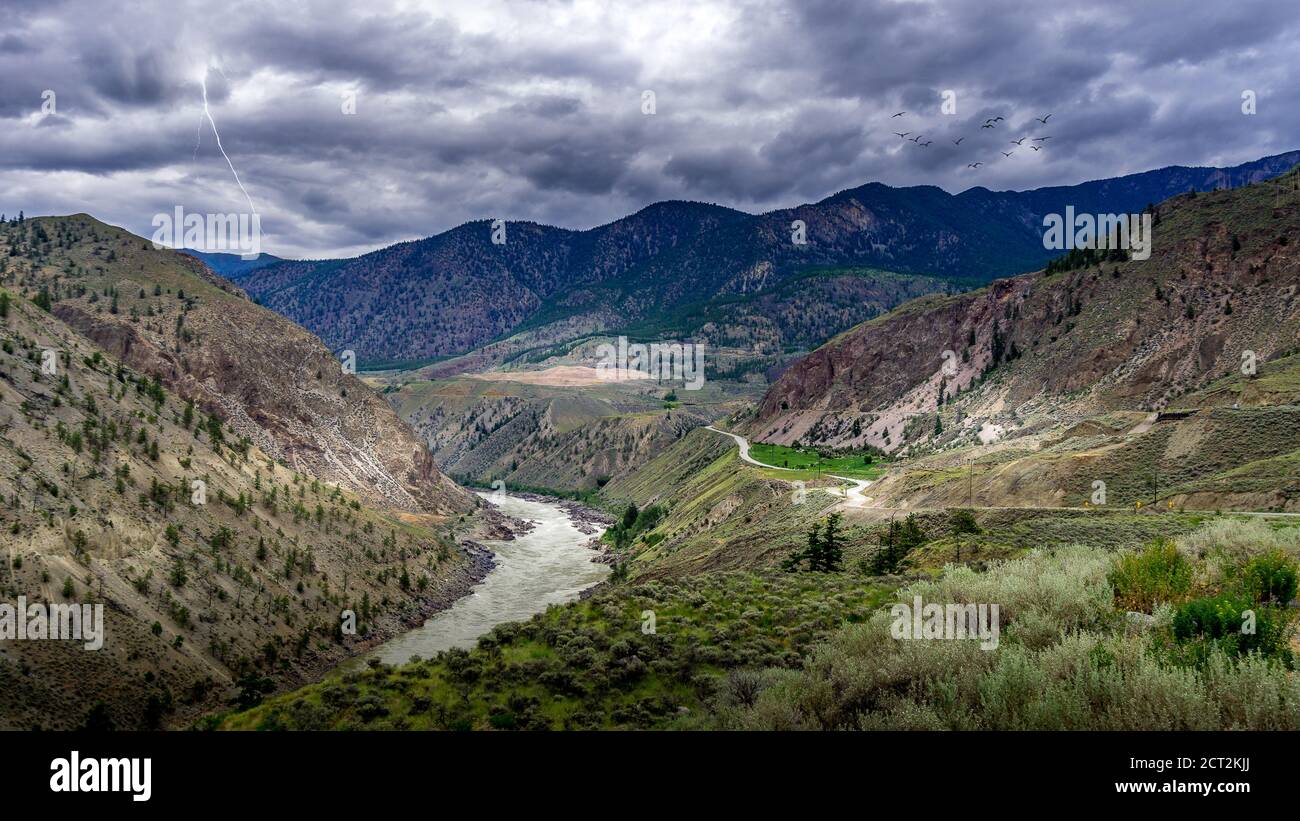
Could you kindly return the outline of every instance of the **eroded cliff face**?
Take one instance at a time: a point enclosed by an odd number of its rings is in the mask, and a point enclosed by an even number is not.
[[[1241,189],[1174,198],[1156,209],[1153,253],[1148,260],[1108,260],[1050,274],[1041,272],[996,282],[978,291],[949,297],[925,296],[840,335],[784,372],[768,392],[746,429],[758,440],[899,449],[923,433],[915,420],[929,416],[929,427],[943,397],[966,427],[998,426],[999,434],[1032,424],[1053,424],[1104,410],[1159,410],[1222,377],[1238,372],[1248,356],[1262,363],[1294,350],[1300,342],[1300,265],[1295,244],[1300,234],[1300,203],[1294,172],[1279,180]]]
[[[157,376],[180,395],[221,418],[235,440],[242,436],[291,468],[355,491],[373,504],[411,512],[450,513],[475,508],[474,498],[440,473],[423,442],[372,389],[344,371],[339,360],[318,339],[290,321],[249,301],[239,289],[212,274],[203,264],[184,255],[124,247],[115,260],[128,278],[116,285],[118,291],[151,290],[160,276],[132,271],[135,255],[154,257],[149,265],[169,267],[185,297],[158,301],[147,318],[103,311],[102,302],[90,303],[89,295],[59,300],[53,307],[54,314],[129,366]]]

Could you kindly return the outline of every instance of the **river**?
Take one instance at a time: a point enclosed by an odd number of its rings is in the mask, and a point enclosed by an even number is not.
[[[417,655],[425,659],[453,647],[468,648],[499,623],[524,620],[550,606],[576,600],[582,591],[604,580],[611,570],[607,565],[591,561],[597,555],[585,545],[595,534],[584,534],[572,523],[565,511],[556,504],[522,499],[512,495],[479,494],[512,517],[537,523],[531,531],[512,540],[484,542],[495,554],[496,567],[468,594],[418,627],[370,651],[364,658],[378,658],[389,664],[402,664]]]

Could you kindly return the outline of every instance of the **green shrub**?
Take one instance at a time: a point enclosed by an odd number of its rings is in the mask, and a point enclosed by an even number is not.
[[[1241,590],[1255,602],[1284,605],[1295,598],[1297,589],[1297,565],[1282,550],[1273,550],[1248,562],[1241,572]]]
[[[1182,647],[1175,648],[1175,657],[1182,662],[1201,663],[1207,659],[1211,646],[1231,657],[1256,653],[1283,661],[1289,667],[1291,663],[1291,652],[1288,645],[1290,631],[1289,614],[1283,609],[1259,605],[1246,595],[1224,595],[1191,600],[1173,610],[1172,635]]]
[[[1292,555],[1300,555],[1300,527],[1289,527],[1275,530],[1265,522],[1254,519],[1244,520],[1224,517],[1213,519],[1197,530],[1178,538],[1179,547],[1194,559],[1204,558],[1214,553],[1223,553],[1233,559],[1242,560],[1276,549],[1284,550]]]
[[[1186,596],[1191,588],[1193,574],[1191,565],[1170,540],[1163,540],[1150,544],[1139,553],[1125,552],[1117,557],[1109,579],[1115,591],[1116,605],[1125,609],[1150,613],[1159,602],[1178,602]]]

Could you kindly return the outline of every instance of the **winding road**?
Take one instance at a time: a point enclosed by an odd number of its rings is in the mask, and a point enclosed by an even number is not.
[[[864,480],[831,474],[824,474],[849,483],[853,486],[843,490],[842,494],[845,498],[844,507],[864,508],[871,499],[863,495],[863,490],[873,483],[869,480]],[[741,460],[756,466],[774,470],[793,471],[798,469],[782,467],[759,462],[750,455],[750,443],[742,436],[708,425],[706,429],[732,438],[738,444]],[[1300,518],[1300,513],[1260,511],[1227,511],[1229,515],[1256,517]],[[997,507],[973,506],[977,510],[1015,510],[1023,508],[1001,506]],[[1035,508],[1046,510],[1083,510],[1087,508]],[[1216,513],[1213,511],[1179,510],[1183,513]],[[1148,419],[1145,424],[1149,425],[1153,420]]]
[[[873,482],[869,481],[827,473],[827,476],[848,482],[852,486],[842,490],[845,500],[844,505],[848,507],[864,507],[870,499],[861,492]],[[732,438],[738,446],[740,458],[747,463],[760,467],[776,470],[793,471],[798,469],[776,466],[760,462],[750,456],[750,443],[742,436],[708,425],[706,429]]]

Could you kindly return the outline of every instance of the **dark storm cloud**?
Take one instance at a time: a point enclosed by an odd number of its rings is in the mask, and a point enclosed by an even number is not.
[[[876,179],[891,185],[1010,188],[1065,184],[1174,164],[1233,164],[1299,147],[1300,95],[1291,79],[1298,23],[1265,0],[1219,3],[1111,0],[1064,5],[1012,1],[653,0],[624,8],[562,2],[350,2],[140,2],[115,12],[96,0],[34,3],[0,0],[0,212],[86,212],[144,234],[160,210],[237,211],[247,206],[201,110],[203,87],[223,144],[263,220],[265,249],[284,255],[328,256],[358,252],[489,216],[584,228],[632,212],[656,199],[687,198],[758,211],[787,207]],[[1241,93],[1248,88],[1259,96],[1256,116],[1241,114]],[[1038,153],[1011,139],[1052,136]],[[57,94],[57,112],[42,113],[45,91]],[[642,113],[644,91],[654,92],[654,114]],[[941,108],[949,92],[957,110]],[[997,129],[979,127],[1000,115]]]
[[[37,50],[35,46],[29,43],[20,35],[13,33],[7,33],[0,37],[0,53],[11,55],[19,55]]]
[[[89,77],[92,89],[108,102],[132,105],[156,105],[166,102],[177,90],[170,82],[172,74],[164,65],[159,55],[147,52],[132,54],[113,49],[100,51],[86,56],[83,60],[85,74]]]

